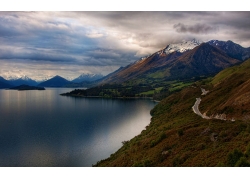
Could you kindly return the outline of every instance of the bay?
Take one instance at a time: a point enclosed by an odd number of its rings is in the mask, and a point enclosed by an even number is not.
[[[153,101],[144,99],[115,99],[70,97],[60,96],[59,94],[71,91],[73,89],[65,88],[48,88],[44,91],[27,91],[5,90],[0,90],[0,167],[9,167],[13,166],[22,167],[28,166],[29,167],[78,167],[89,167],[99,161],[108,157],[122,146],[122,141],[127,141],[140,133],[150,122],[150,110],[157,104]]]

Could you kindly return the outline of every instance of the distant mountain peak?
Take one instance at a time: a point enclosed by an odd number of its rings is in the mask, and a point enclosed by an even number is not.
[[[55,76],[50,79],[39,84],[39,86],[48,87],[63,87],[71,83],[71,82],[62,77],[58,75]]]
[[[5,79],[8,80],[12,81],[15,80],[19,80],[17,79],[22,80],[33,80],[26,75],[11,75],[9,76],[5,76]]]
[[[24,84],[32,86],[37,85],[37,82],[34,80],[25,75],[21,76],[21,75],[18,76],[14,75],[10,75],[12,76],[7,76],[5,79],[9,81],[9,84],[16,86],[18,86]]]
[[[78,77],[86,77],[86,76],[90,77],[99,76],[103,76],[101,74],[97,74],[87,73],[83,73]]]
[[[54,79],[62,79],[68,81],[67,79],[58,75],[55,75],[55,76],[49,79],[49,80]],[[48,80],[47,79],[47,81],[48,81]]]
[[[209,44],[215,47],[220,49],[229,55],[230,57],[235,58],[241,60],[245,60],[249,58],[250,56],[250,49],[242,47],[242,46],[230,40],[226,41],[212,40],[207,42],[209,43]]]
[[[9,76],[7,75],[3,77],[7,80],[16,80],[20,78],[22,76],[11,75]]]
[[[85,81],[89,81],[89,82],[97,80],[103,78],[103,75],[101,74],[84,73],[81,74],[81,75],[73,80],[72,81],[72,82],[79,83]]]
[[[25,75],[21,76],[19,79],[26,80],[30,80],[32,79]]]

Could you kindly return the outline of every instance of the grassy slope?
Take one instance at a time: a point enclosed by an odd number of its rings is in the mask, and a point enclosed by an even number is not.
[[[227,115],[228,118],[231,118],[244,120],[249,119],[250,111],[250,59],[241,64],[237,66],[231,67],[222,71],[214,77],[211,82],[213,87],[209,95],[203,98],[203,101],[205,101],[201,107],[202,112],[206,112],[209,114],[207,115],[221,114],[223,113]]]
[[[233,66],[222,71],[217,74],[213,79],[212,83],[216,85],[217,84],[226,79],[226,78],[230,78],[230,77],[235,75],[236,74],[241,73],[245,73],[249,75],[250,71],[249,73],[250,67],[250,60],[246,60],[246,61],[239,65],[235,66]],[[248,75],[247,77],[249,77]]]
[[[250,141],[250,127],[249,120],[225,121],[212,119],[208,120],[203,119],[192,112],[192,107],[196,98],[201,96],[201,92],[199,86],[191,86],[162,100],[151,112],[153,116],[150,125],[137,136],[127,142],[115,153],[111,155],[108,159],[98,162],[95,166],[214,166],[218,165],[227,166],[234,166],[236,161],[232,164],[232,160],[237,155],[238,149],[241,155],[245,153],[244,158],[240,160],[249,166],[249,163],[244,161],[249,160],[249,149],[247,152],[247,147]],[[237,80],[246,80],[243,84],[247,82],[245,75],[235,76],[237,75],[229,76],[234,72],[246,73],[248,65],[250,65],[250,60],[242,64],[242,69],[238,71],[228,69],[232,72],[223,72],[211,80],[215,84],[213,88],[211,84],[206,86],[206,88],[210,87],[210,93],[202,98],[201,109],[213,108],[224,103],[228,93],[236,92],[238,88],[243,89],[246,85],[242,87],[236,84]],[[238,162],[239,157],[235,158]],[[222,83],[218,84],[219,80]],[[233,83],[230,83],[232,79]],[[214,105],[212,102],[216,102]]]

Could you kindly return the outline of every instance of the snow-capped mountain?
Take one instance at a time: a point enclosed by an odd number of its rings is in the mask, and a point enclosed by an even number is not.
[[[27,81],[32,80],[32,79],[25,75],[23,76],[18,79],[23,80]]]
[[[15,75],[11,75],[9,76],[5,76],[5,79],[8,80],[12,81],[15,80],[19,79],[22,80],[32,80],[32,79],[25,75],[21,76],[22,75],[17,76]]]
[[[166,55],[170,54],[174,52],[176,52],[180,54],[185,52],[189,50],[191,50],[203,43],[198,40],[194,39],[193,40],[187,41],[183,40],[182,42],[178,43],[169,44],[164,48],[163,48],[155,53],[142,57],[138,60],[130,64],[129,66],[131,66],[135,64],[139,64],[144,63],[142,62],[151,56],[153,56],[155,54],[162,55]]]
[[[194,39],[190,41],[182,41],[181,43],[171,44],[167,45],[165,49],[164,47],[163,51],[166,53],[164,54],[169,54],[174,52],[178,52],[182,53],[188,50],[191,50],[197,46],[198,46],[202,43],[199,41]]]
[[[26,85],[34,86],[38,84],[35,80],[32,79],[25,75],[23,76],[22,76],[18,78],[17,79],[15,75],[13,78],[14,79],[9,79],[9,81],[12,85],[17,86],[25,84]]]
[[[21,78],[21,76],[10,75],[8,76],[4,75],[6,76],[2,76],[7,80],[15,80]]]
[[[184,41],[180,43],[176,44],[169,44],[164,48],[154,53],[147,58],[142,59],[125,67],[111,76],[103,78],[99,84],[112,83],[137,82],[147,82],[166,80],[186,79],[187,78],[205,76],[209,75],[214,74],[225,68],[240,62],[240,60],[229,55],[222,50],[213,46],[208,43],[205,43],[194,40],[190,41]]]
[[[174,52],[178,52],[182,53],[188,50],[191,50],[197,46],[199,46],[202,42],[198,41],[200,40],[192,39],[194,40],[188,41],[183,40],[182,42],[178,43],[169,44],[165,47],[158,51],[157,54],[161,54],[160,55],[164,53],[165,55],[166,53],[166,55]],[[147,55],[132,63],[130,64],[135,64],[146,59],[152,55],[155,53],[148,55]]]
[[[84,73],[82,74],[78,77],[73,80],[72,81],[72,82],[79,83],[85,81],[89,81],[89,82],[97,80],[102,78],[104,76],[101,74],[96,74]]]

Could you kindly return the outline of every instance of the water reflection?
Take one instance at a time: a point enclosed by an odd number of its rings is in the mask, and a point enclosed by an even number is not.
[[[48,89],[45,91],[22,91],[0,90],[0,124],[0,166],[90,166],[100,160],[109,157],[110,154],[115,152],[122,145],[122,141],[130,139],[141,132],[145,126],[149,124],[151,117],[149,113],[155,104],[154,102],[147,100],[129,100],[111,99],[89,98],[81,98],[65,97],[59,96],[60,93],[70,91],[70,89]]]

